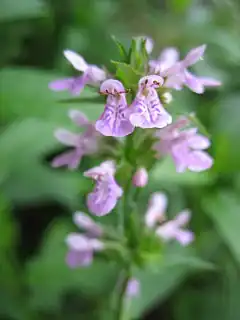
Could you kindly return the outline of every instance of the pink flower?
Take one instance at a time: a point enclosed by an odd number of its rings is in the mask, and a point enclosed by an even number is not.
[[[107,95],[107,99],[104,112],[102,114],[99,120],[97,120],[95,126],[97,131],[106,136],[122,137],[130,134],[134,131],[134,126],[130,122],[127,115],[128,109],[126,98],[126,93],[125,89],[120,81],[116,80],[109,79],[102,83],[100,90],[101,94]]]
[[[148,181],[148,173],[146,169],[144,168],[139,168],[135,173],[133,177],[132,181],[134,185],[134,186],[139,187],[145,187],[147,185]]]
[[[158,192],[152,195],[150,199],[149,205],[147,211],[145,215],[145,223],[148,228],[153,228],[158,236],[165,241],[169,241],[174,240],[178,241],[182,245],[187,245],[192,242],[194,238],[194,234],[190,231],[182,228],[190,221],[190,213],[187,209],[181,212],[172,220],[166,222],[166,216],[167,198],[165,194]]]
[[[154,145],[154,149],[158,152],[159,156],[166,155],[170,155],[172,158],[175,164],[177,172],[183,172],[187,169],[198,172],[203,171],[210,168],[213,164],[213,160],[204,150],[210,146],[210,142],[208,138],[204,136],[197,133],[197,128],[185,128],[189,123],[188,119],[184,117],[180,118],[174,123],[163,129],[158,131],[156,135],[161,139]]]
[[[104,161],[100,166],[92,168],[84,173],[85,176],[93,179],[96,181],[96,185],[93,191],[88,195],[87,200],[87,205],[90,212],[98,216],[103,216],[111,212],[116,205],[118,200],[122,195],[123,192],[121,187],[117,183],[114,178],[115,170],[115,163],[112,161]]]
[[[160,87],[163,83],[163,79],[159,76],[152,75],[141,78],[139,82],[139,86],[137,94],[129,110],[129,119],[132,124],[137,127],[146,128],[162,128],[166,126],[172,122],[172,118],[163,107],[159,99],[156,89]]]
[[[73,95],[78,95],[82,91],[86,84],[98,84],[106,79],[106,75],[105,71],[94,65],[87,64],[83,57],[79,55],[73,51],[69,50],[65,50],[64,55],[66,58],[72,65],[75,69],[83,73],[81,76],[62,79],[54,81],[49,84],[49,88],[55,91],[60,91],[67,90]]]
[[[98,133],[95,129],[93,124],[89,122],[86,116],[81,112],[77,110],[70,110],[69,116],[73,122],[79,126],[84,128],[86,130],[80,134],[76,134],[69,131],[65,129],[56,129],[55,134],[56,139],[60,141],[63,144],[67,146],[73,147],[73,150],[65,152],[59,156],[56,157],[52,162],[52,166],[55,167],[67,166],[71,169],[76,169],[80,163],[81,160],[84,155],[89,155],[94,153],[98,151],[99,139],[100,137]]]
[[[171,88],[178,90],[182,89],[184,85],[186,86],[194,92],[200,94],[204,92],[206,87],[211,87],[220,86],[221,82],[211,78],[205,77],[199,77],[189,72],[187,68],[198,62],[202,58],[206,48],[206,45],[202,45],[189,51],[185,58],[182,60],[179,59],[179,51],[175,48],[168,48],[164,49],[158,59],[149,61],[150,72],[157,74],[165,78],[164,87]]]
[[[126,290],[126,295],[128,298],[132,298],[137,296],[138,294],[139,296],[140,288],[140,284],[139,280],[135,278],[131,278],[128,282]]]
[[[66,238],[66,242],[69,249],[66,259],[67,263],[70,267],[74,268],[82,266],[88,266],[92,263],[94,252],[101,251],[104,249],[104,245],[102,241],[98,239],[103,233],[101,226],[96,223],[88,216],[84,213],[80,212],[76,212],[73,219],[76,225],[78,226],[86,232],[86,234],[74,233],[70,233]]]

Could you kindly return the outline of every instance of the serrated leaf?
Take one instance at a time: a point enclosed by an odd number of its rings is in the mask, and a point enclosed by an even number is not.
[[[123,82],[124,86],[128,89],[129,88],[136,90],[137,86],[138,86],[138,82],[140,79],[142,75],[135,70],[129,65],[128,64],[116,61],[112,61],[112,63],[116,65],[116,76],[119,80]]]
[[[122,56],[123,62],[127,63],[129,62],[128,59],[128,55],[126,50],[122,43],[113,35],[111,36],[113,40],[118,48],[121,58]]]

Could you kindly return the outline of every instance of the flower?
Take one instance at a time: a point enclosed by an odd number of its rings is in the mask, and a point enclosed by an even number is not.
[[[164,49],[160,55],[157,60],[150,60],[149,62],[150,72],[157,74],[165,78],[164,87],[171,88],[178,90],[182,89],[184,85],[194,92],[199,94],[203,93],[206,86],[211,87],[220,86],[221,82],[211,78],[205,77],[198,77],[188,71],[190,70],[186,69],[191,66],[197,62],[201,59],[206,49],[206,45],[202,45],[189,51],[185,58],[183,60],[179,60],[179,53],[177,49],[172,47]]]
[[[66,58],[72,65],[76,70],[83,72],[81,76],[62,79],[56,80],[49,84],[49,88],[55,91],[60,91],[67,90],[73,95],[78,95],[82,91],[86,84],[97,84],[106,79],[106,75],[105,71],[94,65],[87,64],[83,57],[79,55],[73,51],[69,50],[65,50],[64,55]]]
[[[159,76],[152,75],[141,78],[139,82],[139,86],[137,94],[130,108],[129,113],[129,119],[132,124],[137,127],[146,128],[162,128],[166,126],[172,122],[172,117],[166,111],[163,107],[159,99],[156,89],[160,87],[163,83],[163,79]]]
[[[126,290],[126,295],[128,298],[132,298],[135,297],[139,294],[140,290],[140,284],[139,280],[135,278],[131,278],[128,282]]]
[[[167,207],[167,202],[168,202],[167,198],[165,194],[160,192],[156,192],[151,196],[146,214],[145,215],[145,223],[148,228],[154,228],[156,235],[165,241],[176,240],[182,245],[187,245],[193,241],[195,235],[191,231],[182,229],[190,220],[190,213],[187,209],[181,212],[172,220],[165,222],[166,218],[165,212]]]
[[[76,212],[73,217],[74,223],[88,233],[85,234],[71,233],[67,236],[66,241],[69,251],[67,254],[66,260],[68,265],[73,268],[80,266],[87,266],[91,264],[93,259],[93,255],[95,251],[100,251],[104,249],[104,245],[102,241],[98,239],[103,233],[102,228],[83,212]]]
[[[96,183],[94,190],[88,195],[87,200],[87,205],[90,212],[98,216],[103,216],[109,213],[117,204],[117,200],[121,197],[123,192],[121,187],[117,184],[114,178],[115,170],[115,163],[112,161],[106,161],[98,166],[93,168],[89,170],[84,172],[84,175],[93,179],[97,182]]]
[[[139,168],[135,173],[133,177],[132,181],[134,185],[134,186],[139,187],[145,187],[147,185],[148,181],[148,173],[146,169],[144,168]]]
[[[67,236],[66,241],[69,251],[67,254],[66,261],[69,266],[73,268],[75,268],[81,266],[88,266],[92,263],[93,257],[94,252],[101,251],[105,248],[103,242],[97,239],[87,237],[87,236],[76,233],[72,233]]]
[[[89,122],[86,116],[81,112],[77,110],[69,110],[69,116],[73,122],[79,126],[84,128],[86,130],[81,134],[76,134],[69,131],[65,129],[56,129],[55,134],[56,139],[60,141],[64,145],[73,147],[74,149],[70,151],[65,152],[59,156],[55,157],[52,162],[52,166],[55,167],[67,166],[71,169],[76,169],[80,163],[81,160],[84,155],[88,155],[97,152],[98,148],[99,139],[100,137],[93,124]]]
[[[197,172],[203,171],[210,168],[213,164],[213,159],[203,150],[208,148],[210,146],[210,142],[208,138],[202,135],[197,133],[197,128],[184,128],[189,124],[189,120],[184,117],[177,119],[177,121],[166,128],[160,130],[155,134],[161,139],[153,146],[160,156],[163,155],[171,155],[176,167],[177,172],[183,172],[187,169]]]
[[[101,94],[107,95],[107,99],[105,109],[101,116],[99,120],[97,120],[95,126],[97,131],[106,136],[122,137],[130,134],[134,131],[134,126],[130,122],[127,117],[127,112],[128,108],[126,98],[126,92],[121,82],[116,80],[109,79],[102,83],[100,90]]]
[[[92,219],[89,216],[82,212],[76,212],[74,215],[73,220],[76,225],[81,228],[85,231],[87,232],[87,234],[95,237],[99,237],[103,234],[103,230],[101,226],[98,224]]]
[[[135,38],[136,39],[145,40],[145,48],[147,53],[150,54],[152,51],[154,46],[154,42],[153,39],[145,35],[142,35]]]

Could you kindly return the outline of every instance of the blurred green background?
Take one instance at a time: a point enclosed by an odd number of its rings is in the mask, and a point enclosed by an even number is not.
[[[68,48],[81,53],[89,63],[110,66],[110,60],[118,60],[118,52],[109,35],[113,34],[127,46],[132,36],[147,34],[155,39],[155,57],[164,46],[177,46],[184,55],[190,48],[206,43],[208,47],[204,60],[198,63],[194,69],[199,75],[208,75],[223,81],[223,87],[209,91],[200,96],[185,90],[174,95],[174,102],[169,108],[178,112],[195,111],[211,135],[212,143],[211,153],[215,159],[215,166],[208,172],[199,174],[191,173],[177,174],[168,160],[155,168],[149,185],[144,192],[141,203],[146,207],[148,196],[152,191],[165,190],[170,197],[170,213],[188,207],[194,212],[191,227],[196,234],[196,241],[191,249],[183,249],[167,254],[163,264],[156,266],[155,270],[144,271],[137,275],[142,283],[142,294],[133,302],[132,313],[135,319],[190,320],[240,320],[240,149],[239,145],[240,125],[240,1],[234,0],[100,0],[0,0],[0,37],[1,41],[0,64],[0,274],[0,319],[18,320],[77,319],[109,319],[104,312],[117,279],[119,267],[110,262],[96,260],[89,269],[69,270],[64,261],[65,249],[64,239],[66,234],[74,229],[71,219],[72,211],[83,208],[83,197],[89,189],[80,172],[91,165],[91,159],[84,159],[78,172],[70,172],[65,168],[53,170],[49,163],[52,157],[63,150],[53,136],[53,130],[59,127],[72,128],[66,112],[71,108],[82,110],[94,121],[103,108],[103,104],[90,102],[93,93],[87,89],[78,101],[66,103],[70,96],[66,93],[53,93],[48,88],[48,82],[62,76],[75,74],[62,55],[63,49]],[[112,222],[116,218],[113,214],[101,221]]]

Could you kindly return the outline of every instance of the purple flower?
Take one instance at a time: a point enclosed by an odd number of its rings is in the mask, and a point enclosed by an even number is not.
[[[171,88],[178,90],[182,89],[184,85],[194,92],[199,94],[203,93],[206,87],[211,87],[220,86],[222,82],[206,77],[200,77],[196,76],[188,71],[187,68],[191,66],[197,62],[201,59],[206,49],[206,45],[202,45],[189,51],[185,58],[183,60],[179,60],[179,51],[175,48],[168,48],[163,51],[157,60],[150,60],[149,65],[151,74],[152,73],[158,74],[165,78],[164,87]]]
[[[167,207],[167,198],[165,194],[159,192],[152,194],[147,211],[145,215],[145,223],[147,227],[155,229],[156,234],[160,237],[165,241],[176,240],[181,244],[185,246],[192,242],[194,238],[194,234],[191,231],[182,229],[189,221],[190,217],[190,213],[187,209],[181,212],[172,220],[165,222],[166,218],[165,212]]]
[[[102,236],[103,232],[103,231],[102,227],[98,224],[86,214],[82,212],[76,212],[74,215],[73,219],[76,225],[85,231],[86,231],[89,236],[94,237],[98,237]]]
[[[70,267],[75,268],[81,266],[88,266],[92,263],[93,257],[94,252],[100,251],[104,249],[104,245],[102,241],[97,238],[102,236],[103,232],[102,227],[93,221],[89,216],[82,212],[76,212],[73,217],[74,223],[86,232],[86,234],[71,233],[67,236],[66,241],[67,245],[69,249],[66,259],[67,263]]]
[[[116,80],[109,79],[102,83],[100,90],[101,94],[107,95],[107,99],[104,111],[100,117],[100,119],[96,121],[96,125],[95,126],[97,131],[106,136],[122,137],[130,134],[133,132],[134,128],[128,119],[127,115],[128,109],[126,98],[126,93],[125,89],[120,81]]]
[[[131,278],[128,282],[126,290],[126,295],[128,298],[132,298],[137,296],[138,294],[139,296],[140,288],[140,284],[139,280],[135,278]]]
[[[145,187],[147,185],[148,181],[148,173],[146,169],[144,168],[139,168],[135,173],[133,176],[133,177],[132,181],[134,186],[139,187]]]
[[[146,128],[162,128],[166,126],[172,122],[172,118],[166,111],[163,107],[159,99],[156,89],[160,87],[163,83],[163,80],[160,76],[152,75],[141,78],[139,82],[139,88],[136,97],[131,106],[129,112],[129,119],[132,124],[137,127]]]
[[[114,178],[115,170],[115,165],[113,161],[104,161],[100,166],[92,168],[84,173],[85,176],[94,179],[96,183],[94,190],[88,195],[87,200],[87,205],[90,212],[98,216],[103,216],[111,212],[116,205],[119,198],[121,197],[123,192],[121,187],[117,184]]]
[[[184,117],[180,118],[174,123],[166,128],[159,130],[156,134],[161,140],[154,145],[154,149],[161,155],[171,155],[176,167],[177,172],[183,172],[187,169],[197,172],[203,171],[210,168],[213,164],[213,159],[203,150],[208,148],[210,146],[210,142],[208,138],[204,136],[197,133],[197,128],[185,128],[189,123],[188,119]]]
[[[72,233],[67,236],[66,241],[69,251],[67,255],[66,260],[67,264],[71,267],[74,268],[82,266],[88,266],[92,263],[94,251],[101,251],[104,249],[104,245],[100,240],[87,237],[87,236],[76,233]]]
[[[106,75],[105,71],[94,65],[89,65],[83,58],[83,57],[74,52],[70,50],[65,50],[64,55],[66,58],[73,66],[77,70],[83,72],[81,76],[62,79],[56,80],[49,84],[49,88],[55,91],[60,91],[67,90],[73,95],[78,95],[82,91],[86,84],[98,84],[102,81],[106,79]]]
[[[55,137],[64,145],[73,147],[73,150],[65,152],[59,156],[53,159],[52,166],[55,167],[67,166],[71,169],[76,169],[80,163],[81,160],[84,155],[89,155],[95,153],[98,149],[99,139],[100,137],[93,124],[90,123],[85,115],[81,112],[77,110],[70,110],[69,115],[73,122],[79,126],[84,128],[86,130],[80,134],[76,134],[69,131],[65,129],[57,129],[55,132]]]

